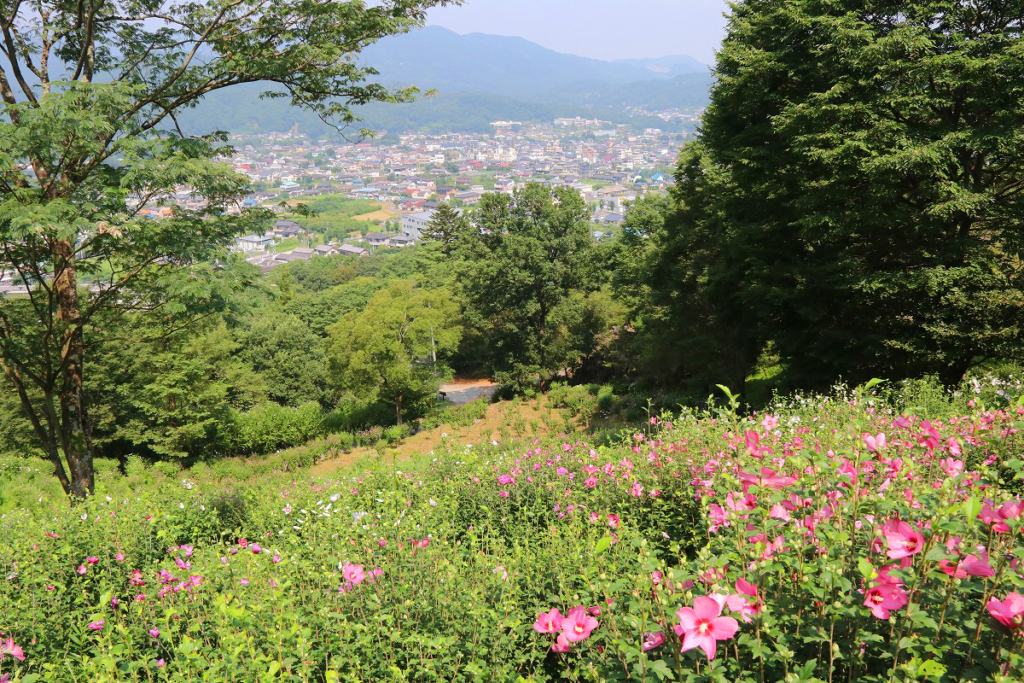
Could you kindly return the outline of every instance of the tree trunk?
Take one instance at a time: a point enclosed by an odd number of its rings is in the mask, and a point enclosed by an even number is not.
[[[91,437],[91,432],[83,383],[84,357],[84,340],[74,264],[74,247],[70,241],[62,240],[55,244],[55,262],[64,266],[53,285],[57,306],[56,319],[60,332],[62,368],[59,398],[61,417],[60,439],[70,476],[70,495],[77,499],[84,499],[94,493],[93,455]]]
[[[398,397],[396,400],[396,410],[397,424],[402,426],[402,397]]]

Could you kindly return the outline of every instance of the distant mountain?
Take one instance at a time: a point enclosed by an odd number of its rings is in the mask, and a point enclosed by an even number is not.
[[[709,70],[708,66],[687,55],[677,55],[658,58],[638,59],[624,59],[618,60],[613,63],[640,67],[653,73],[665,76],[677,76],[682,74],[701,73],[707,73]]]
[[[436,89],[445,93],[464,92],[484,92],[512,96],[537,93],[581,81],[621,84],[666,77],[708,69],[689,57],[670,57],[666,63],[676,65],[661,73],[650,67],[660,60],[634,60],[610,62],[559,53],[521,38],[474,33],[464,36],[438,26],[428,26],[412,33],[388,37],[368,47],[363,53],[363,61],[380,71],[382,81],[389,84]]]
[[[410,104],[374,104],[356,108],[364,123],[356,126],[396,132],[423,130],[434,132],[485,132],[493,120],[549,121],[554,117],[581,115],[643,127],[664,127],[658,119],[629,116],[625,109],[637,106],[651,110],[694,108],[706,105],[712,77],[708,68],[690,57],[682,56],[609,62],[559,53],[520,38],[478,34],[461,35],[440,27],[429,26],[415,32],[386,38],[366,48],[360,59],[381,72],[375,80],[387,85],[437,90],[438,95]],[[254,83],[211,94],[196,109],[183,112],[178,118],[189,132],[206,132],[217,129],[235,132],[282,131],[296,126],[314,137],[330,133],[330,129],[308,112],[290,107],[286,99],[258,100],[259,93],[274,87]]]

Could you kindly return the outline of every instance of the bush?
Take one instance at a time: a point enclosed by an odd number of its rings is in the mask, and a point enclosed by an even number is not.
[[[354,441],[396,439],[399,430],[378,427],[350,437],[335,435],[249,462],[224,460],[166,477],[129,460],[127,477],[106,469],[97,479],[98,496],[73,508],[54,492],[52,476],[36,460],[0,463],[8,482],[0,491],[20,503],[0,514],[0,562],[11,569],[0,587],[0,627],[27,658],[0,660],[13,682],[105,680],[472,681],[751,681],[1020,681],[1024,624],[1024,567],[1018,561],[1024,536],[1024,501],[1006,485],[1024,478],[1024,409],[977,407],[932,418],[896,411],[881,394],[841,389],[833,395],[778,397],[772,410],[750,417],[686,410],[596,442],[581,435],[532,441],[523,447],[446,443],[410,461],[370,457],[325,479],[294,473]],[[538,613],[571,620],[550,628]]]
[[[229,451],[235,453],[267,453],[277,449],[299,445],[326,433],[326,422],[324,412],[318,403],[308,403],[298,407],[286,407],[273,403],[266,403],[246,413],[234,413],[232,435],[228,445]]]

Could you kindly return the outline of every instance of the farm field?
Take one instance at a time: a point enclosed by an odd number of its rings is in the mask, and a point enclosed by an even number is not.
[[[916,412],[894,410],[862,392],[827,398],[796,398],[744,418],[724,410],[657,415],[617,436],[550,432],[523,436],[511,427],[529,411],[494,407],[474,424],[422,443],[420,452],[374,453],[336,467],[227,477],[215,463],[173,473],[129,459],[125,474],[103,466],[95,498],[71,508],[41,461],[6,460],[0,555],[9,575],[0,588],[0,674],[10,681],[217,680],[332,681],[804,681],[1019,680],[1024,584],[1019,565],[1023,505],[1019,498],[1022,408],[951,404]]]

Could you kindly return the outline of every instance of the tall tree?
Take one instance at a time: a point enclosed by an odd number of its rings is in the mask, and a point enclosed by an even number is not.
[[[239,212],[239,201],[249,190],[245,179],[215,159],[230,153],[221,134],[189,139],[178,130],[174,116],[209,93],[249,82],[271,82],[279,87],[268,96],[285,97],[336,125],[355,122],[350,106],[380,100],[406,100],[416,93],[411,89],[394,91],[371,81],[376,72],[355,60],[361,49],[382,37],[421,25],[426,9],[448,0],[381,0],[370,6],[361,1],[311,3],[300,0],[212,0],[202,3],[167,3],[156,0],[85,0],[81,2],[0,0],[0,270],[17,272],[26,283],[33,314],[29,325],[0,306],[0,361],[65,491],[78,499],[93,492],[92,425],[84,382],[86,338],[104,308],[132,306],[143,298],[131,291],[152,286],[162,273],[208,259],[251,220],[250,212]],[[183,187],[190,188],[199,208],[177,207],[171,217],[154,222],[141,217],[140,210]]]
[[[555,312],[576,291],[582,292],[596,288],[592,239],[587,206],[577,191],[562,187],[553,189],[531,182],[511,196],[502,194],[485,194],[471,218],[476,231],[459,249],[460,262],[457,279],[471,319],[486,328],[491,368],[502,383],[516,389],[524,389],[549,380],[552,374],[563,366],[564,359],[555,351],[560,337],[551,326]]]
[[[457,307],[447,289],[425,290],[412,280],[399,280],[374,295],[363,311],[350,313],[328,329],[327,354],[333,380],[339,389],[350,392],[362,400],[381,401],[395,407],[397,421],[400,425],[409,407],[435,395],[441,382],[451,372],[443,360],[458,346],[461,333]]]
[[[462,211],[457,209],[448,201],[439,202],[435,211],[422,234],[425,239],[438,242],[441,250],[446,255],[452,253],[455,249],[460,236],[467,232],[470,228],[467,216]]]
[[[718,77],[699,140],[705,167],[723,175],[713,196],[703,191],[708,175],[680,167],[680,202],[711,202],[710,211],[679,213],[665,228],[684,240],[697,237],[696,253],[720,253],[706,269],[707,301],[733,325],[744,320],[754,338],[773,343],[795,380],[821,386],[841,376],[855,382],[874,376],[892,377],[936,373],[952,384],[972,365],[993,357],[1021,357],[1024,349],[1024,271],[1020,267],[1024,217],[1024,71],[1021,3],[998,0],[833,0],[749,0],[734,5],[717,65]]]

